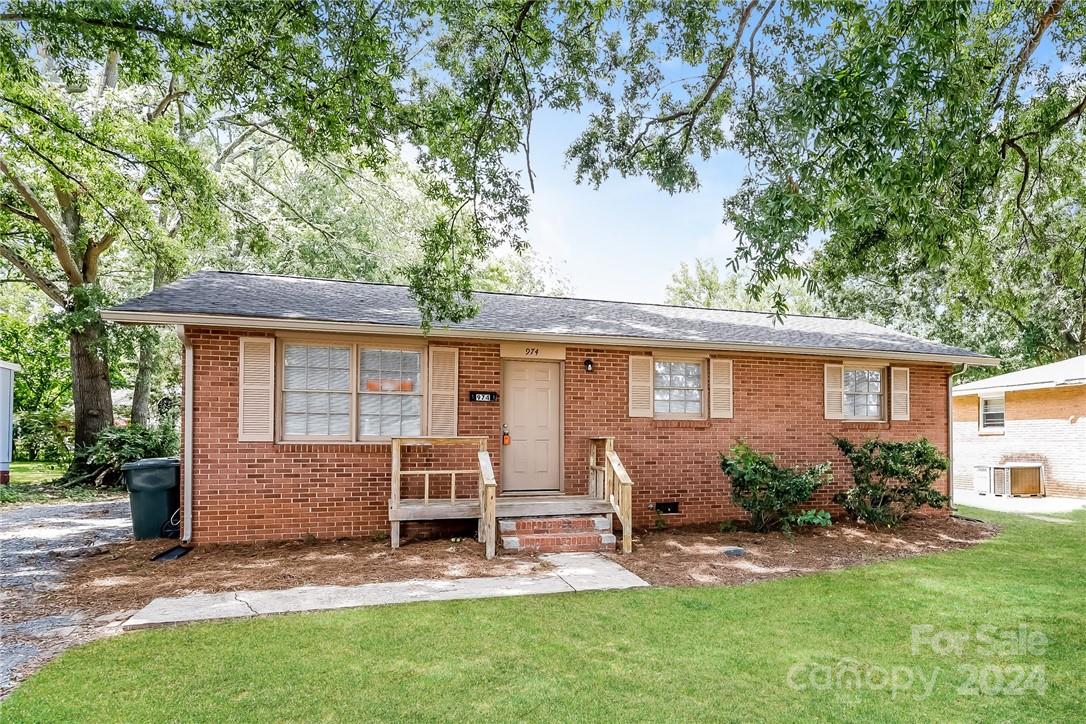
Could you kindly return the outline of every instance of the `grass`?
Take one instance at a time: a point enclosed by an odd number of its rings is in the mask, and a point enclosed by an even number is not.
[[[67,501],[72,502],[90,501],[118,496],[119,491],[77,486],[61,486],[53,483],[67,471],[66,463],[17,461],[10,464],[10,485],[0,487],[0,505],[8,505]]]
[[[1001,536],[970,549],[741,587],[645,590],[402,605],[135,632],[70,650],[26,682],[3,704],[3,721],[320,720],[614,720],[641,719],[924,721],[995,720],[1073,720],[1082,717],[1086,678],[1086,510],[1068,515],[1069,525],[983,511],[967,511],[1003,526]],[[1048,640],[1040,652],[984,653],[975,638],[959,652],[940,655],[927,646],[911,651],[913,625],[969,636],[1039,631]],[[812,688],[810,675],[845,669],[851,660],[862,674],[860,687]],[[1016,678],[1018,665],[1024,674],[1041,667],[1021,694],[996,685],[1000,676]],[[983,673],[975,696],[959,690],[969,680],[970,666]],[[890,690],[879,672],[897,676],[899,691]],[[929,680],[935,671],[935,686],[926,694],[917,676]],[[914,678],[912,688],[904,688],[905,670]]]

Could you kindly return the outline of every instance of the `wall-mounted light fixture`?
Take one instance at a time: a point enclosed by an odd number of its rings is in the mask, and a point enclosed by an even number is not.
[[[586,372],[590,373],[594,371],[594,363],[592,359],[586,358],[583,364]]]

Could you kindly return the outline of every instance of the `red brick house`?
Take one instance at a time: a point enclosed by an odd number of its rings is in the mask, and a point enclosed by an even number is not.
[[[423,333],[409,289],[400,286],[227,272],[201,272],[106,312],[105,318],[122,323],[175,324],[185,348],[183,477],[184,539],[195,543],[371,535],[390,530],[397,546],[402,523],[417,526],[447,520],[478,521],[479,537],[511,547],[585,549],[614,545],[610,522],[617,516],[626,536],[633,525],[652,525],[659,515],[675,525],[744,517],[733,505],[717,457],[739,438],[791,465],[835,460],[835,482],[814,500],[824,508],[849,479],[830,435],[913,439],[923,435],[949,454],[949,378],[956,364],[992,364],[996,360],[854,320],[793,315],[778,323],[761,313],[478,292],[479,315],[465,322]]]

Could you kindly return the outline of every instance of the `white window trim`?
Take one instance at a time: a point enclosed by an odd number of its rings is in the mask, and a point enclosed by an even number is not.
[[[276,393],[277,412],[275,416],[277,428],[281,431],[280,437],[285,441],[293,442],[306,441],[327,441],[350,442],[354,436],[356,423],[351,417],[355,408],[355,397],[352,393],[356,383],[355,354],[353,345],[332,341],[299,340],[293,341],[287,340],[277,346],[282,350],[277,353],[276,366],[276,376],[278,381]],[[286,379],[285,360],[287,346],[292,344],[298,345],[336,347],[348,349],[349,354],[348,369],[349,377],[347,391],[309,390],[285,390]],[[284,393],[293,391],[306,392],[331,392],[337,394],[347,394],[351,396],[348,431],[346,435],[288,435],[285,431],[286,406],[283,402]]]
[[[362,348],[418,352],[420,356],[420,385],[422,412],[420,422],[420,435],[428,434],[428,417],[429,399],[427,345],[400,339],[367,338],[362,340],[320,335],[277,335],[276,342],[275,376],[275,439],[277,443],[290,444],[389,444],[392,437],[384,435],[360,435],[359,428],[360,393],[359,389],[359,353]],[[294,435],[285,434],[283,397],[285,380],[285,348],[290,344],[350,347],[350,433],[343,436]]]
[[[709,393],[708,374],[708,357],[704,356],[675,354],[654,354],[652,358],[652,373],[651,377],[652,397],[651,401],[653,419],[664,420],[707,420],[709,412],[709,402],[707,398]],[[697,363],[701,365],[701,413],[657,413],[655,407],[655,394],[656,390],[655,379],[655,365],[657,361],[666,362]]]
[[[842,378],[841,398],[842,404],[842,420],[846,422],[875,423],[886,422],[888,415],[888,403],[889,367],[873,364],[844,363],[842,367]],[[848,413],[847,399],[849,394],[845,382],[845,377],[848,370],[859,371],[879,371],[881,383],[880,400],[880,415],[876,417],[866,416],[855,416]]]
[[[978,429],[980,434],[989,435],[1001,435],[1005,434],[1006,420],[1006,401],[1004,392],[996,394],[989,394],[978,396]],[[984,422],[984,406],[985,402],[991,400],[999,400],[1003,401],[1004,411],[1003,409],[1004,423],[1000,426],[986,426]]]

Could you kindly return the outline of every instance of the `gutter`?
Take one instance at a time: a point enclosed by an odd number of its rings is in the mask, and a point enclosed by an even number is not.
[[[948,379],[947,407],[948,417],[948,455],[948,508],[953,512],[954,504],[954,458],[953,453],[954,421],[953,414],[954,387],[955,379],[966,372],[971,367],[970,363],[965,363],[960,370],[951,374]]]
[[[183,325],[177,325],[174,330],[183,346],[184,352],[183,396],[183,447],[182,456],[183,482],[183,529],[180,542],[182,546],[190,545],[192,534],[192,505],[193,427],[193,368],[194,354],[191,340],[187,337]]]
[[[111,309],[102,312],[101,316],[108,321],[133,324],[181,324],[191,326],[314,332],[318,331],[359,334],[508,341],[546,341],[575,345],[744,352],[760,354],[790,354],[837,358],[861,358],[988,366],[996,366],[1001,362],[997,357],[846,348],[836,349],[719,342],[707,340],[675,340],[613,335],[586,335],[556,332],[530,332],[435,328],[424,334],[418,326],[369,323],[206,314],[178,314],[162,312],[145,312]]]

